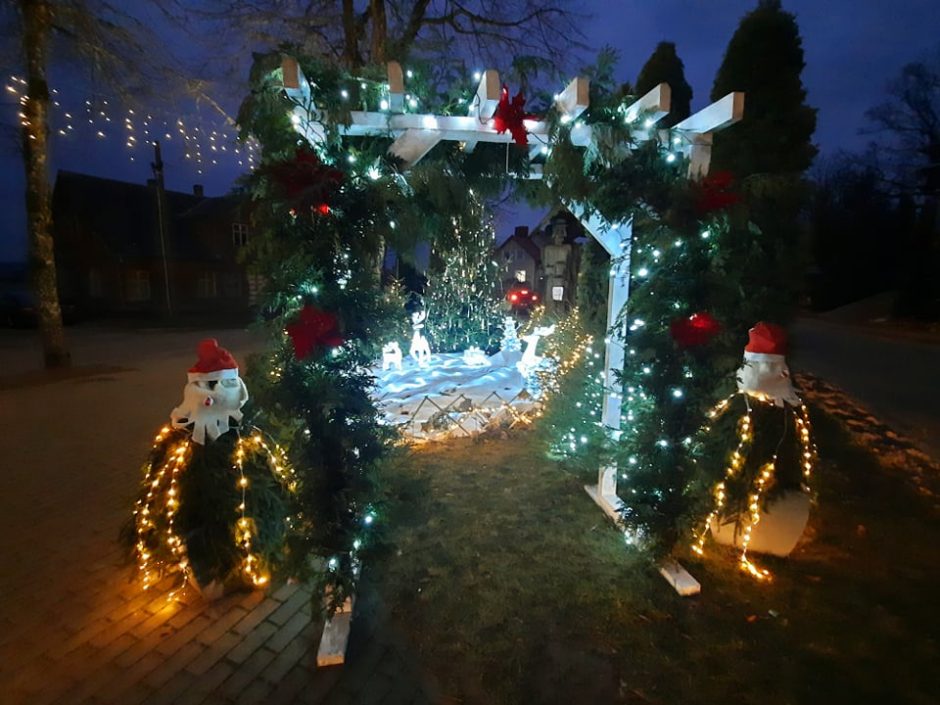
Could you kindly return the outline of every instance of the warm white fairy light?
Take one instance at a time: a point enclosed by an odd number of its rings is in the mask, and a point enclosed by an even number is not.
[[[767,395],[751,392],[738,392],[721,401],[707,413],[708,420],[712,421],[722,415],[728,408],[732,399],[738,395],[744,398],[747,409],[738,424],[738,446],[731,455],[722,480],[715,484],[712,491],[714,502],[713,507],[695,536],[691,549],[698,555],[704,555],[704,544],[713,522],[719,519],[725,506],[725,481],[737,475],[747,460],[746,449],[753,439],[750,401],[772,405],[775,401]],[[739,566],[745,572],[756,579],[763,581],[771,579],[770,571],[755,565],[747,555],[753,531],[761,519],[761,504],[764,494],[773,481],[776,470],[777,456],[776,454],[761,467],[748,496],[747,517],[743,525]],[[807,493],[810,489],[809,484],[817,454],[815,445],[812,440],[811,428],[807,407],[802,403],[799,407],[789,407],[794,417],[800,449],[801,488]],[[703,432],[709,432],[711,427],[705,426]]]

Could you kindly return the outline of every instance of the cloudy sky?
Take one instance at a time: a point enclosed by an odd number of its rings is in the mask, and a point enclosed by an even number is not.
[[[882,99],[885,86],[906,62],[940,51],[940,15],[935,0],[784,0],[784,7],[796,14],[802,34],[807,65],[804,75],[809,103],[819,109],[816,141],[825,155],[840,149],[861,149],[869,138],[858,133],[865,126],[864,111]],[[582,5],[591,16],[583,23],[583,32],[591,47],[612,46],[620,52],[619,78],[632,82],[659,40],[674,41],[685,64],[686,76],[694,91],[693,110],[705,106],[726,46],[742,15],[755,6],[754,0],[587,0]],[[150,175],[148,155],[138,153],[132,162],[119,129],[111,137],[95,139],[96,129],[86,128],[82,138],[56,139],[53,145],[53,167],[143,183]],[[25,252],[22,170],[9,129],[4,131],[6,139],[0,143],[0,261],[23,259]],[[240,171],[234,159],[219,159],[219,165],[204,164],[203,175],[171,144],[166,150],[168,188],[188,191],[194,183],[205,183],[207,195],[223,194]],[[500,214],[499,227],[506,232],[536,216],[523,210]],[[0,105],[0,121],[6,126],[16,125],[16,104],[8,94]],[[219,126],[218,117],[204,105],[200,113],[208,130]],[[236,106],[246,87],[233,84],[228,106]],[[155,131],[170,130],[176,117],[164,114],[169,125],[150,124]],[[121,110],[116,107],[111,117],[120,125]],[[187,129],[200,124],[199,117],[190,117]]]

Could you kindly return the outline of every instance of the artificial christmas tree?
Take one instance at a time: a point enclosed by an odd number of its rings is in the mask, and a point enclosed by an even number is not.
[[[162,428],[154,440],[131,523],[124,530],[125,541],[132,545],[145,590],[165,574],[178,573],[181,587],[190,580],[209,596],[217,596],[226,587],[242,584],[254,587],[265,586],[284,559],[298,483],[283,454],[259,429],[243,427],[241,409],[249,397],[233,357],[212,338],[198,344],[199,361],[189,370],[183,402],[171,412],[171,424]]]

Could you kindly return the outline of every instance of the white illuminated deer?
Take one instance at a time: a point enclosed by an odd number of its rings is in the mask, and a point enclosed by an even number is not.
[[[516,364],[521,374],[526,375],[532,370],[539,365],[543,358],[536,354],[536,349],[539,338],[548,336],[556,332],[554,323],[551,327],[536,327],[533,332],[521,338],[526,344],[522,359]]]
[[[409,354],[415,361],[419,367],[428,367],[431,355],[428,340],[421,332],[424,327],[424,322],[427,316],[427,311],[414,311],[412,317],[413,334]]]

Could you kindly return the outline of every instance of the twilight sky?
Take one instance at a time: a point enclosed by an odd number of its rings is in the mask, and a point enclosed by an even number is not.
[[[803,76],[810,104],[819,109],[816,141],[823,154],[862,148],[869,138],[857,134],[864,125],[864,110],[882,100],[885,83],[906,63],[940,49],[940,12],[933,0],[784,0],[784,8],[796,14],[802,35],[807,66]],[[588,42],[594,49],[609,44],[620,51],[619,78],[632,82],[659,40],[675,42],[694,93],[693,110],[707,105],[712,82],[728,42],[743,15],[757,4],[754,0],[583,0],[584,11],[592,15],[583,28]],[[75,120],[75,136],[53,141],[53,167],[143,183],[150,175],[148,155],[139,150],[132,163],[119,127],[126,111],[113,106],[112,123],[91,126],[86,120]],[[23,259],[26,249],[22,167],[15,149],[15,140],[4,139],[0,146],[0,261]],[[206,162],[202,176],[183,155],[183,146],[179,139],[164,146],[168,188],[188,191],[194,183],[205,183],[207,196],[225,193],[240,170],[232,154],[220,155],[216,167]],[[200,125],[206,130],[220,129],[219,119],[203,106],[197,118],[192,108],[186,108],[187,132]],[[522,209],[501,214],[498,221],[501,233],[510,231],[514,224],[529,224],[536,215]],[[0,118],[6,138],[16,121],[16,102],[6,93],[0,103]],[[176,116],[155,114],[151,130],[172,132]],[[233,111],[245,92],[245,85],[232,85],[225,106]],[[77,106],[83,102],[84,96],[70,96]],[[99,126],[106,137],[96,137]],[[63,111],[70,107],[63,97]]]

